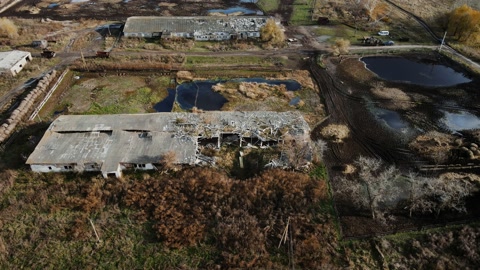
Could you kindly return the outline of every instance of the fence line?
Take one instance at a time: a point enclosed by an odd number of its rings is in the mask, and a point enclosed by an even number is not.
[[[65,69],[63,73],[62,73],[57,81],[52,87],[40,104],[39,104],[35,110],[29,118],[29,121],[33,120],[35,118],[46,103],[57,88],[62,81],[65,76],[69,70],[67,69]]]

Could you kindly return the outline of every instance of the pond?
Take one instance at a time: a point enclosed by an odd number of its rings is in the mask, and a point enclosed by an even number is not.
[[[480,118],[475,115],[465,111],[457,112],[453,112],[443,111],[444,116],[441,121],[449,130],[454,131],[470,130],[475,129],[480,129]]]
[[[456,71],[452,68],[439,63],[427,63],[426,61],[416,60],[412,60],[401,57],[364,57],[360,59],[365,63],[366,68],[378,75],[381,78],[387,80],[419,85],[430,87],[451,86],[472,81],[467,75]]]
[[[173,108],[173,106],[175,99],[175,89],[168,89],[168,96],[160,102],[154,105],[154,107],[155,111],[160,112],[171,112]]]
[[[207,110],[220,110],[228,100],[222,95],[212,90],[213,86],[219,83],[234,82],[240,83],[243,82],[248,82],[265,83],[273,85],[285,85],[288,91],[296,91],[301,89],[301,84],[294,80],[270,80],[262,78],[237,78],[239,79],[225,80],[214,80],[196,81],[183,83],[177,86],[177,95],[176,100],[182,109],[187,110],[197,107],[198,109]],[[169,112],[172,110],[175,99],[175,90],[169,89],[169,95],[163,100],[155,105],[154,108],[157,112]]]
[[[61,6],[57,3],[52,3],[48,5],[47,8],[52,9],[50,8],[55,8]]]
[[[236,6],[238,7],[233,7],[225,9],[214,9],[208,10],[208,13],[217,13],[230,14],[240,12],[244,14],[245,15],[263,15],[263,13],[262,11],[258,11],[242,7]]]

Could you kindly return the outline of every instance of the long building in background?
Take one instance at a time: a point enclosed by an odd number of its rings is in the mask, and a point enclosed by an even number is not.
[[[134,17],[129,17],[125,23],[124,32],[124,37],[159,38],[170,38],[174,37],[189,38],[197,40],[215,40],[219,41],[224,40],[237,39],[260,38],[260,30],[266,23],[268,17],[264,16],[210,16],[188,17],[165,17],[143,16],[136,16]]]

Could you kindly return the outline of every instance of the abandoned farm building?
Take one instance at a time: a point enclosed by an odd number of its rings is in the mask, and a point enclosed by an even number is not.
[[[64,115],[59,117],[52,123],[27,161],[33,171],[38,172],[96,171],[102,173],[104,177],[113,176],[120,177],[124,169],[137,169],[142,170],[155,169],[165,156],[174,152],[174,163],[193,165],[214,164],[214,159],[200,154],[200,147],[220,148],[223,143],[235,143],[242,147],[265,147],[281,142],[285,136],[310,147],[309,126],[299,112],[265,112],[208,112],[199,114],[189,113],[162,113],[106,115]],[[278,161],[274,164],[283,164]]]
[[[217,16],[181,17],[169,17],[137,16],[135,17],[129,17],[126,22],[124,29],[124,37],[131,37],[158,38],[163,37],[167,38],[174,37],[192,38],[196,40],[222,40],[237,39],[256,38],[260,37],[260,30],[266,23],[268,17],[262,16]]]
[[[0,52],[0,74],[8,74],[14,76],[20,72],[26,64],[27,62],[33,60],[30,52],[15,50],[12,51]]]

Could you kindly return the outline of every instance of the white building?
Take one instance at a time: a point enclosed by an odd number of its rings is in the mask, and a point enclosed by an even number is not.
[[[196,40],[215,40],[219,41],[224,40],[235,39],[260,38],[260,30],[266,23],[268,17],[262,16],[222,16],[218,17],[214,16],[182,17],[165,17],[143,16],[135,16],[127,19],[124,29],[124,37],[158,38],[162,37],[166,38],[175,37],[192,38]]]
[[[0,52],[0,73],[5,73],[14,76],[20,72],[28,62],[32,60],[32,57],[30,52],[14,50],[15,51]]]
[[[212,160],[200,154],[199,148],[207,145],[218,148],[224,143],[234,143],[244,146],[264,147],[268,145],[274,145],[283,139],[287,133],[298,142],[310,142],[309,132],[310,128],[300,113],[296,112],[208,112],[200,114],[186,113],[161,113],[139,114],[101,115],[63,115],[59,117],[52,123],[35,149],[26,162],[34,172],[45,172],[94,171],[101,172],[104,177],[113,176],[120,178],[124,169],[148,170],[155,169],[165,156],[171,152],[175,154],[173,163],[190,165],[201,164],[212,164]]]

